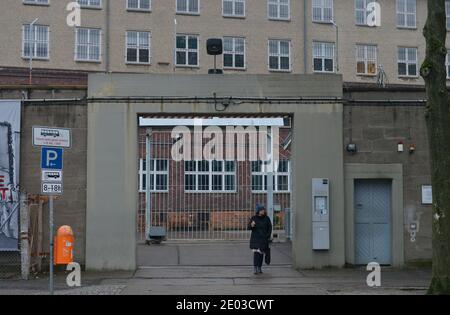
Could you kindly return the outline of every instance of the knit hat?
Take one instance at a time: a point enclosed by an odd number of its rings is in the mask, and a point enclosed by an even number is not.
[[[259,214],[260,211],[265,210],[266,210],[265,206],[261,204],[257,204],[256,209],[256,214]]]

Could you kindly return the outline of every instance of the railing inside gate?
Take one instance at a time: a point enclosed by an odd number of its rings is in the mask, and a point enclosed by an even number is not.
[[[167,240],[245,240],[249,238],[250,233],[247,227],[250,218],[254,215],[257,204],[267,204],[267,177],[264,173],[262,167],[257,162],[219,161],[206,161],[176,162],[171,157],[171,152],[173,141],[170,130],[153,130],[151,145],[152,158],[150,167],[151,213],[152,226],[164,227],[167,232]],[[290,171],[289,152],[281,152],[282,162],[274,175],[274,215],[273,220],[274,236],[282,239],[289,237],[290,189]],[[139,208],[137,222],[138,232],[138,239],[142,241],[146,240],[146,176],[148,175],[146,161],[146,128],[139,128]]]

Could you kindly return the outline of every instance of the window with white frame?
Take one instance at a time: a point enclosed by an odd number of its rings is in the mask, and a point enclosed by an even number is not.
[[[366,45],[360,44],[356,46],[357,74],[362,75],[377,75],[377,45]]]
[[[198,43],[199,39],[197,35],[188,35],[180,34],[176,36],[176,66],[193,67],[197,67],[199,64],[199,56]]]
[[[410,76],[415,77],[418,75],[417,68],[417,57],[418,53],[417,52],[417,48],[405,47],[399,47],[398,50],[398,75],[401,76]]]
[[[215,161],[217,160],[209,161],[204,160],[202,161],[185,161],[185,191],[190,192],[236,192],[236,161]]]
[[[290,18],[290,0],[267,0],[268,2],[268,16],[270,19],[285,20],[289,20]]]
[[[245,17],[245,0],[222,0],[222,12],[223,16],[230,17]]]
[[[101,59],[101,29],[80,28],[76,28],[75,60],[78,61],[99,62]]]
[[[101,0],[77,0],[81,7],[86,8],[101,8],[102,5]]]
[[[126,62],[133,64],[150,64],[151,58],[150,51],[150,47],[151,33],[142,31],[128,31],[126,34]]]
[[[313,12],[312,16],[313,22],[315,22],[330,23],[333,19],[333,0],[312,0],[312,8]]]
[[[446,7],[446,26],[447,30],[450,30],[450,1],[446,1],[445,5]]]
[[[291,71],[291,44],[290,40],[277,40],[273,39],[268,41],[268,66],[269,70],[274,71]]]
[[[275,161],[274,172],[273,188],[274,192],[289,192],[290,190],[291,175],[290,166],[290,160],[282,160],[280,161]],[[260,161],[255,161],[251,163],[252,179],[252,192],[267,192],[267,166],[264,162]]]
[[[367,8],[368,4],[374,1],[375,0],[355,0],[355,23],[358,25],[367,25],[367,21],[368,13]]]
[[[334,72],[334,66],[335,44],[328,42],[313,42],[313,68],[314,72],[330,72],[328,73]]]
[[[177,13],[190,14],[199,14],[200,12],[200,0],[176,0],[176,11]]]
[[[30,24],[24,24],[22,31],[22,58],[43,59],[49,59],[49,27],[35,24],[30,27]]]
[[[49,0],[23,0],[23,3],[26,4],[34,4],[43,5],[47,5],[49,4]]]
[[[127,9],[129,10],[133,10],[150,11],[151,9],[151,0],[127,0]]]
[[[245,39],[238,37],[224,37],[223,42],[224,46],[223,57],[223,62],[224,68],[235,69],[245,69]]]
[[[447,50],[446,61],[445,63],[446,67],[446,75],[447,79],[450,79],[450,50]]]
[[[407,28],[415,28],[416,26],[416,0],[397,0],[396,4],[397,18],[397,25],[398,27]]]
[[[168,192],[169,182],[169,160],[165,159],[155,159],[151,160],[150,169],[150,191],[155,192]],[[147,183],[147,174],[146,159],[140,159],[139,170],[139,188],[140,192],[145,192]]]

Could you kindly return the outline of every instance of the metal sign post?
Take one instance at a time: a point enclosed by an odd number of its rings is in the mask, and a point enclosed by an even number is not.
[[[54,281],[53,277],[54,273],[54,263],[53,265],[54,257],[54,237],[53,233],[54,227],[54,220],[53,197],[51,194],[49,197],[49,221],[50,253],[50,264],[49,287],[50,295],[54,295]]]
[[[49,260],[49,291],[50,295],[54,295],[54,197],[63,194],[63,162],[64,148],[70,148],[72,144],[72,140],[71,129],[46,127],[39,127],[35,126],[33,129],[33,146],[41,147],[41,194],[49,196],[49,243],[50,247]]]

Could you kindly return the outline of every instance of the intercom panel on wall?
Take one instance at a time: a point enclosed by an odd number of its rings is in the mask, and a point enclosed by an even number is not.
[[[329,221],[330,217],[329,196],[329,184],[330,186],[329,179],[323,178],[316,178],[312,180],[312,216],[313,250],[330,250],[330,234]]]

